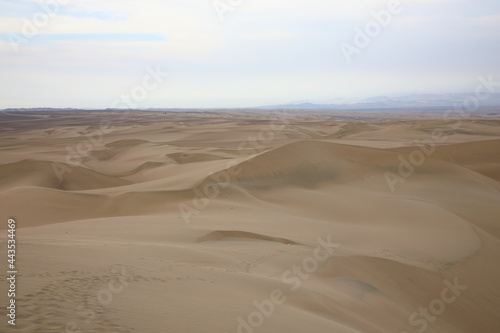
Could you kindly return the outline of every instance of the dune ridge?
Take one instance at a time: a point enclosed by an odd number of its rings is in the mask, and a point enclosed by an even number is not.
[[[446,333],[497,333],[500,327],[500,300],[498,255],[500,251],[500,120],[487,117],[445,121],[437,115],[421,114],[417,120],[406,115],[332,113],[330,118],[291,116],[276,123],[276,118],[244,111],[229,113],[180,113],[130,112],[126,118],[114,111],[62,112],[55,117],[41,111],[24,113],[0,112],[3,130],[0,134],[0,185],[1,219],[16,218],[20,286],[17,298],[17,328],[20,332],[280,332],[411,333],[420,331]],[[0,224],[0,247],[4,253],[7,236],[5,223]],[[386,174],[401,178],[391,188]],[[0,279],[6,280],[5,266],[1,266]],[[7,283],[1,283],[0,294],[5,295]],[[2,320],[0,332],[11,330]],[[413,163],[417,155],[423,157],[422,163]],[[433,318],[421,315],[423,308]]]

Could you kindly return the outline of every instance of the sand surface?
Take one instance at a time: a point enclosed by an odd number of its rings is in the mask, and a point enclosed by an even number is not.
[[[369,115],[370,119],[342,112],[342,117],[293,117],[279,113],[275,116],[245,112],[191,113],[85,112],[0,112],[0,230],[1,242],[0,273],[1,315],[0,332],[169,332],[188,333],[259,332],[400,333],[405,332],[500,333],[500,120],[484,118],[445,120],[437,113],[423,117]],[[15,218],[17,247],[16,328],[7,323],[7,219]]]

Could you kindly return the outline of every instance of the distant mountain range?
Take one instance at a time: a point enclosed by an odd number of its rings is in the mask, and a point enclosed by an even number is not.
[[[452,94],[416,94],[397,97],[377,96],[359,100],[352,100],[341,98],[332,99],[325,102],[302,101],[292,102],[288,104],[253,107],[229,108],[147,108],[142,110],[154,111],[187,112],[191,112],[223,110],[267,110],[286,109],[290,110],[341,111],[398,110],[436,110],[453,108],[456,105],[463,105],[468,102],[467,107],[474,107],[474,101],[470,99],[475,97],[474,93],[456,93]],[[479,108],[500,108],[500,93],[495,94],[491,94],[489,98],[479,101]],[[85,109],[41,107],[39,108],[14,108],[4,109],[4,111],[46,111],[69,110],[85,110]],[[107,111],[118,110],[108,108]]]
[[[341,111],[350,110],[382,110],[405,109],[441,109],[452,108],[456,105],[462,105],[468,102],[471,97],[475,97],[475,94],[458,93],[454,94],[418,94],[395,97],[379,96],[358,100],[336,99],[331,101],[334,103],[325,103],[327,104],[308,102],[301,102],[279,105],[260,106],[258,109],[283,109],[306,110],[337,110]],[[500,94],[492,94],[488,99],[480,100],[479,108],[483,108],[500,107]],[[472,99],[469,106],[474,107]]]

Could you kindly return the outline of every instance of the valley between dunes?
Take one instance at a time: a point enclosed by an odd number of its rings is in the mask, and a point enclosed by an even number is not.
[[[486,117],[465,120],[422,117],[373,115],[380,120],[251,114],[246,112],[186,113],[55,111],[51,112],[0,112],[0,148],[1,332],[168,332],[189,333],[260,332],[418,333],[498,333],[500,329],[500,121]],[[16,220],[17,278],[15,328],[7,323],[7,219]]]

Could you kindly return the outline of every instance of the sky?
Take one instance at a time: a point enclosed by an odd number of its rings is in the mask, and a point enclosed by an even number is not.
[[[127,108],[186,108],[247,107],[308,101],[323,103],[344,99],[358,99],[375,96],[394,96],[419,93],[460,93],[473,91],[477,85],[479,76],[493,75],[496,81],[500,81],[500,0],[202,0],[0,0],[0,108],[22,107]]]

